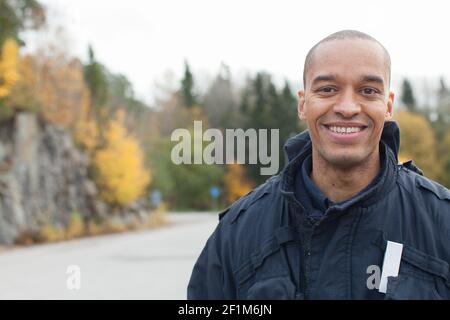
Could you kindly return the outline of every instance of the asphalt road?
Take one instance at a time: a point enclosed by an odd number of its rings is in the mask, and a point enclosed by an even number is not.
[[[207,239],[217,225],[217,215],[209,213],[168,214],[169,225],[157,229],[94,237],[53,244],[39,245],[0,252],[0,299],[150,299],[154,300],[165,299],[186,299],[186,288],[193,266]]]

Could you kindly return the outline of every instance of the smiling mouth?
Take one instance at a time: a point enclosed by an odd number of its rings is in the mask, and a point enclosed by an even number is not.
[[[362,126],[348,125],[324,125],[328,130],[336,134],[340,134],[344,135],[357,133],[362,131],[366,129],[368,127],[363,125]]]

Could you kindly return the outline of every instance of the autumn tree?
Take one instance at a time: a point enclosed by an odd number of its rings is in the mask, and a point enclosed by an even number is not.
[[[119,111],[116,115],[114,119],[111,120],[106,128],[104,139],[104,146],[97,151],[94,156],[93,164],[95,172],[95,179],[101,191],[101,197],[107,202],[113,205],[124,207],[137,199],[143,195],[151,179],[150,173],[144,166],[144,161],[142,152],[136,138],[128,134],[123,125],[124,117],[124,111]]]
[[[89,104],[89,93],[84,82],[82,66],[81,62],[77,59],[72,59],[68,61],[52,59],[43,57],[37,62],[38,82],[36,85],[40,109],[44,118],[49,121],[60,125],[68,129],[73,129],[78,120],[84,104]]]
[[[426,176],[432,179],[437,179],[441,174],[440,162],[438,161],[436,151],[437,151],[435,139],[432,128],[425,118],[420,115],[405,111],[398,113],[395,118],[399,125],[401,137],[401,144],[399,158],[403,160],[407,160],[412,159],[417,166],[422,170]]]
[[[69,130],[73,135],[77,144],[87,151],[92,154],[99,142],[98,126],[96,120],[91,111],[90,98],[89,92],[84,82],[81,63],[77,60],[66,61],[41,55],[36,56],[26,55],[19,60],[19,75],[20,79],[12,89],[3,109],[3,118],[5,118],[5,112],[9,110],[9,117],[13,114],[15,110],[25,110],[38,113],[46,120]]]
[[[226,173],[223,179],[226,193],[226,199],[229,205],[252,190],[253,185],[246,176],[245,171],[245,167],[239,164],[230,164]]]
[[[14,39],[10,38],[4,42],[0,52],[0,122],[11,118],[14,114],[16,107],[12,103],[11,95],[14,97],[13,92],[21,78],[19,68],[20,64],[18,61],[18,48],[17,43]]]
[[[442,150],[441,156],[442,158],[443,168],[442,183],[448,188],[450,188],[450,130],[447,130],[447,131],[441,144],[442,146],[441,150]]]
[[[80,107],[80,114],[77,121],[73,132],[75,141],[80,147],[87,151],[89,155],[93,155],[97,147],[101,144],[98,125],[95,118],[90,111],[90,105],[86,100]]]
[[[17,42],[10,38],[5,41],[2,46],[1,54],[0,59],[0,99],[4,98],[10,94],[12,87],[17,83],[19,79],[18,62],[18,49]]]
[[[37,87],[39,83],[39,76],[37,69],[36,60],[31,56],[27,55],[19,58],[18,67],[19,80],[12,89],[5,104],[13,110],[26,110],[35,111],[39,110],[38,93]]]

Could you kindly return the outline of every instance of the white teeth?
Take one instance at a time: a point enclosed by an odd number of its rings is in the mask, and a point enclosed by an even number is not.
[[[358,132],[362,130],[362,128],[360,127],[344,127],[330,126],[329,129],[334,132],[337,133],[345,134]]]

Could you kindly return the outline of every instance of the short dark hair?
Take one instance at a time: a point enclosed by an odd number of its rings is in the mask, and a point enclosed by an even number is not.
[[[318,47],[323,43],[336,40],[353,39],[362,39],[372,41],[378,44],[383,50],[385,54],[385,59],[386,67],[388,71],[388,84],[390,83],[391,73],[391,61],[390,56],[386,48],[377,40],[371,36],[365,33],[355,30],[343,30],[332,34],[326,37],[313,46],[309,51],[305,59],[304,67],[303,72],[303,81],[304,89],[306,86],[306,74],[310,66],[314,53]]]

